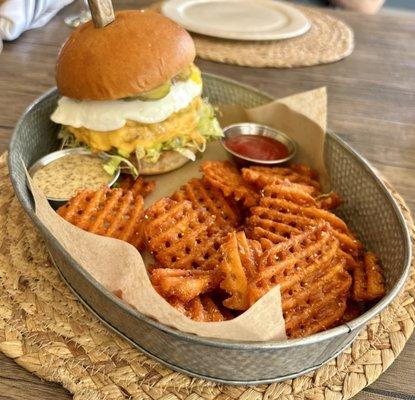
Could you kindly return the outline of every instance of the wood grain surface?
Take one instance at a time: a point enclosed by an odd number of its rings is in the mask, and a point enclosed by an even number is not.
[[[376,16],[367,16],[337,11],[329,11],[335,16],[342,18],[354,29],[356,40],[356,49],[350,57],[337,63],[307,68],[281,70],[244,68],[198,60],[197,64],[203,71],[217,73],[247,83],[278,97],[326,85],[329,96],[329,128],[337,132],[374,165],[401,193],[414,212],[415,209],[415,14],[403,13],[389,15],[385,12]],[[76,4],[60,12],[46,27],[24,33],[18,40],[4,44],[4,50],[0,57],[0,152],[6,150],[14,125],[25,108],[34,99],[54,84],[54,63],[60,46],[71,30],[63,24],[63,17],[76,11]],[[373,384],[355,397],[356,400],[415,399],[415,340],[413,336],[402,353],[386,373]],[[18,366],[0,353],[0,399],[70,399],[71,395],[58,385],[42,381]],[[146,2],[127,0],[119,0],[114,3],[116,9],[142,7]]]
[[[91,11],[92,20],[95,26],[96,27],[100,28],[104,27],[114,21],[114,11],[113,6],[111,0],[87,0]]]

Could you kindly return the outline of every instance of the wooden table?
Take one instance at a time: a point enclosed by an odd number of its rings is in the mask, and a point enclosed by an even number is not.
[[[338,11],[330,12],[348,22],[354,30],[356,38],[356,49],[349,58],[334,64],[289,70],[244,68],[198,60],[197,63],[203,71],[221,74],[254,86],[279,97],[327,85],[329,97],[329,127],[337,132],[372,163],[400,191],[414,212],[415,203],[415,14],[386,14],[370,17]],[[54,64],[59,47],[71,30],[63,24],[63,16],[74,12],[74,6],[69,6],[44,28],[27,32],[14,42],[5,44],[3,52],[0,56],[0,152],[6,150],[13,128],[20,114],[29,103],[54,84]],[[415,363],[415,337],[411,338],[405,349],[389,370],[373,384],[354,398],[359,400],[380,399],[415,399]],[[56,384],[43,382],[18,366],[0,353],[0,399],[70,399],[70,394]],[[146,3],[120,0],[116,2],[117,8],[131,8],[141,6]]]

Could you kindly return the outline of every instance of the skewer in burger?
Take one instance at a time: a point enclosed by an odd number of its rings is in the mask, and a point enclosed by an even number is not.
[[[56,82],[61,97],[51,119],[62,126],[60,133],[66,147],[84,146],[95,152],[105,152],[110,158],[105,168],[111,175],[120,164],[134,174],[155,174],[167,172],[180,167],[189,160],[194,160],[197,152],[203,152],[207,142],[223,135],[212,107],[202,96],[202,82],[200,70],[194,65],[195,51],[193,40],[187,32],[173,21],[155,12],[130,10],[116,13],[115,21],[103,28],[96,28],[90,21],[73,32],[60,51],[56,67]]]

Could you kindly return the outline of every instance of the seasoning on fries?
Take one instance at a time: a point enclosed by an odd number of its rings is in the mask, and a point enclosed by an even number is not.
[[[205,178],[209,184],[222,191],[225,197],[230,197],[237,201],[241,201],[242,204],[247,207],[251,207],[257,203],[259,197],[259,193],[255,192],[248,182],[243,179],[236,167],[232,165],[229,161],[222,162],[220,161],[208,161],[203,163],[202,170]]]
[[[276,168],[258,167],[243,168],[241,172],[229,162],[209,161],[202,164],[203,179],[192,179],[173,193],[170,198],[162,198],[143,211],[143,198],[154,189],[154,182],[128,178],[122,181],[119,189],[102,188],[97,191],[85,190],[79,193],[66,205],[58,210],[59,214],[75,225],[88,231],[125,240],[152,254],[156,264],[148,268],[150,279],[155,289],[170,304],[189,318],[202,322],[218,322],[234,318],[246,310],[273,287],[279,285],[287,336],[291,338],[302,337],[325,330],[350,321],[364,312],[370,302],[380,299],[386,292],[379,260],[375,254],[367,252],[344,221],[330,211],[342,203],[337,193],[322,194],[317,174],[308,167],[300,164]]]
[[[100,235],[111,237],[125,241],[138,248],[140,247],[142,238],[141,233],[141,220],[144,204],[142,195],[136,195],[132,192],[121,189],[113,189],[103,186],[98,191],[85,190],[81,191],[66,204],[60,207],[57,211],[59,215],[72,224],[86,231]]]
[[[225,198],[221,191],[209,185],[203,179],[192,179],[171,196],[172,199],[179,202],[186,200],[190,201],[195,209],[204,208],[215,216],[215,223],[224,229],[238,226],[241,221],[241,215],[235,202],[228,198]]]

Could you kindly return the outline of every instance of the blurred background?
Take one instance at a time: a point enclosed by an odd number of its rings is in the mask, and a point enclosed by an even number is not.
[[[376,7],[381,7],[383,4],[383,7],[388,9],[388,11],[393,10],[411,10],[415,11],[415,0],[388,0],[384,1],[380,0],[335,0],[331,1],[325,0],[293,0],[294,2],[302,4],[318,6],[325,6],[331,3],[336,3],[347,8],[349,7],[358,11],[363,9],[363,11],[369,8]]]

